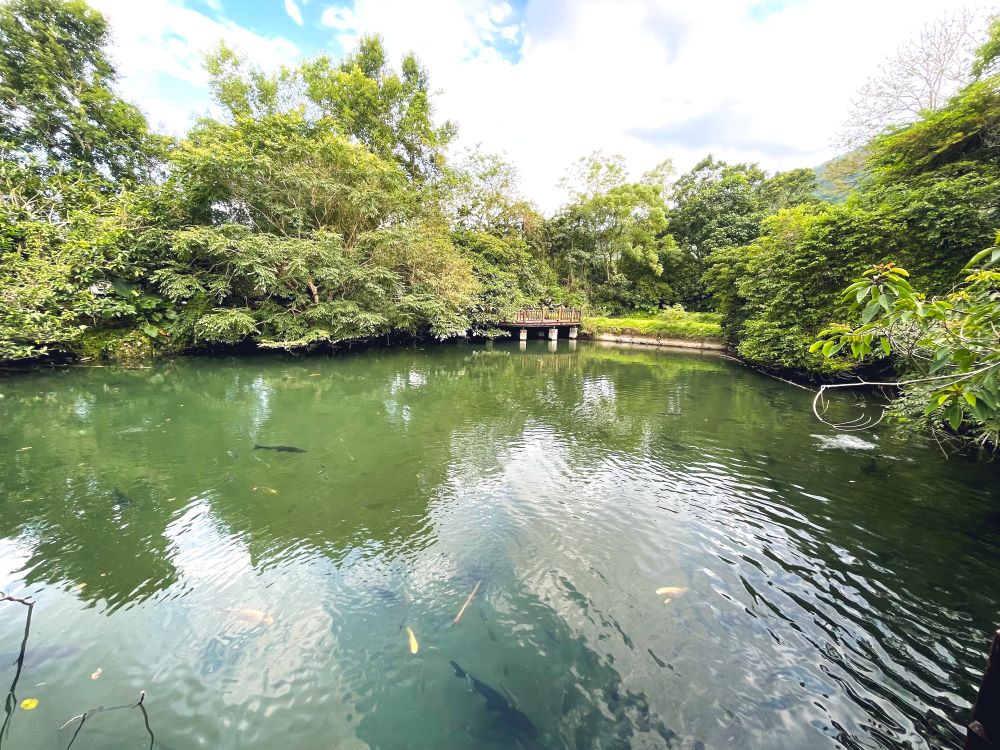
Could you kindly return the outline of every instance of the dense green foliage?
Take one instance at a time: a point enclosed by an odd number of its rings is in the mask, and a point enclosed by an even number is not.
[[[714,313],[698,312],[688,312],[679,307],[666,308],[653,315],[632,315],[628,317],[585,317],[583,321],[583,331],[589,334],[609,333],[614,334],[632,334],[687,339],[723,339],[718,315]]]
[[[810,349],[832,358],[844,349],[857,360],[896,356],[901,365],[903,397],[895,403],[895,416],[918,421],[940,432],[959,433],[965,427],[979,444],[1000,444],[1000,349],[997,332],[1000,328],[1000,273],[992,269],[1000,262],[1000,233],[995,247],[982,250],[968,263],[964,280],[948,294],[929,297],[913,290],[907,271],[890,263],[869,269],[843,292],[851,313],[861,318],[857,326],[838,324],[824,330]]]
[[[831,361],[807,350],[808,344],[836,312],[840,290],[867,267],[879,263],[896,262],[908,268],[920,285],[933,295],[946,293],[968,258],[990,243],[1000,222],[1000,163],[995,141],[1000,123],[1000,78],[993,76],[970,83],[945,105],[911,125],[886,132],[868,145],[867,176],[841,205],[821,204],[782,210],[766,220],[762,236],[744,247],[726,249],[710,256],[708,281],[728,334],[744,357],[764,364],[794,370],[819,371],[848,367],[848,362]]]
[[[451,219],[482,209],[483,197],[461,187],[476,183],[477,174],[450,167],[442,156],[454,127],[434,123],[428,77],[413,55],[404,58],[400,73],[391,69],[378,38],[364,39],[355,53],[336,64],[324,56],[271,75],[255,68],[223,45],[206,61],[223,118],[200,120],[186,137],[164,149],[162,140],[148,137],[142,114],[110,92],[114,72],[104,52],[108,31],[104,19],[81,2],[20,0],[1,6],[3,149],[0,176],[4,190],[0,228],[0,360],[24,359],[57,352],[129,358],[202,346],[247,344],[291,349],[391,334],[447,336],[496,332],[494,323],[515,308],[547,294],[547,275],[529,243],[538,223],[511,221],[526,208],[505,195],[487,195],[489,209],[472,224]]]

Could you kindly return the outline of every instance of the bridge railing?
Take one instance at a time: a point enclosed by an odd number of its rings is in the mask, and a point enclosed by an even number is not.
[[[518,311],[515,316],[514,323],[526,323],[579,324],[582,320],[582,310],[578,308],[571,308],[542,306],[535,308],[525,308]]]

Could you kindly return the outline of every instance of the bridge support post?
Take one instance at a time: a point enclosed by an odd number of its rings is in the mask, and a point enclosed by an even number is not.
[[[519,331],[519,340],[522,341],[526,341],[527,339],[527,335],[528,333],[527,328],[520,328]]]
[[[578,335],[578,327],[574,326],[569,328],[568,339],[577,339]]]
[[[548,329],[548,338],[551,340],[558,340],[558,327],[553,327]]]

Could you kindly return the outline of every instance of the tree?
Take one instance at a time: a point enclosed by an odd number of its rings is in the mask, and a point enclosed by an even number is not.
[[[977,50],[976,57],[972,67],[972,74],[976,79],[997,73],[1000,60],[1000,16],[994,16],[990,22],[986,42]]]
[[[571,200],[552,221],[551,233],[555,263],[571,286],[581,285],[592,294],[592,300],[622,310],[659,306],[677,301],[673,291],[649,282],[660,279],[665,267],[677,256],[676,246],[669,232],[663,193],[666,165],[643,182],[630,182],[623,158],[619,155],[608,156],[598,151],[578,161],[561,183],[569,192]]]
[[[141,111],[111,91],[117,75],[105,52],[110,37],[105,17],[79,0],[13,0],[0,6],[0,141],[10,144],[11,156],[23,161],[39,161],[45,169],[84,169],[117,180],[137,180],[148,172],[155,145]]]
[[[670,211],[671,230],[681,248],[700,260],[717,248],[745,244],[757,237],[761,220],[765,213],[761,193],[766,174],[755,164],[730,165],[709,155],[674,183],[670,196],[672,207]]]
[[[1000,349],[997,332],[1000,327],[1000,272],[994,270],[1000,260],[1000,233],[996,245],[977,253],[965,267],[965,279],[947,294],[929,297],[916,292],[908,281],[908,271],[889,262],[868,269],[844,291],[843,300],[849,303],[849,312],[860,323],[833,325],[822,331],[810,350],[834,359],[842,350],[858,361],[893,357],[902,376],[898,381],[862,385],[896,386],[903,392],[892,411],[897,418],[922,424],[939,433],[958,435],[978,446],[1000,446]],[[857,383],[824,388],[855,387]],[[816,403],[824,402],[821,390]]]
[[[580,202],[620,186],[628,182],[629,175],[624,156],[620,154],[606,154],[600,150],[596,150],[589,155],[581,158],[571,167],[558,184],[567,192],[570,202]]]
[[[382,40],[378,36],[361,38],[357,51],[335,64],[328,56],[322,55],[304,64],[301,70],[307,96],[322,112],[336,122],[342,133],[356,140],[379,157],[398,160],[412,180],[421,183],[440,178],[444,164],[443,151],[455,135],[455,128],[449,121],[437,126],[434,122],[428,74],[412,53],[405,56],[399,73],[390,68]]]
[[[962,9],[954,13],[945,15],[935,22],[924,26],[914,38],[902,46],[880,66],[859,91],[840,135],[841,145],[851,149],[858,147],[888,127],[917,120],[924,112],[937,110],[945,104],[949,96],[969,80],[970,65],[977,45],[976,33],[980,20],[976,11]]]
[[[466,150],[463,160],[452,170],[449,203],[449,211],[457,228],[504,235],[534,231],[539,222],[537,210],[521,195],[517,168],[498,154],[485,153],[478,149]]]
[[[801,168],[778,173],[765,180],[761,187],[761,195],[766,213],[775,213],[780,210],[797,206],[820,202],[816,195],[818,188],[818,180],[816,174],[812,169]]]

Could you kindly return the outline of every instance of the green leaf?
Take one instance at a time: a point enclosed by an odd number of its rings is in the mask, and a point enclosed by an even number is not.
[[[880,308],[880,305],[878,301],[873,301],[866,306],[862,314],[862,321],[866,324],[872,320]]]
[[[963,411],[961,405],[958,401],[954,401],[947,411],[946,418],[949,425],[953,431],[957,431],[961,425],[963,420]]]

